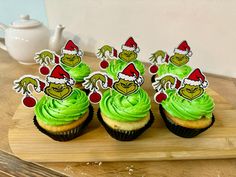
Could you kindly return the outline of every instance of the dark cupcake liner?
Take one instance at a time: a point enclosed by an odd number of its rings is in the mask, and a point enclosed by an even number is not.
[[[155,81],[156,74],[152,76],[151,79],[151,83],[154,83]],[[156,89],[155,91],[158,92],[160,91]]]
[[[59,141],[68,141],[73,139],[81,135],[83,131],[88,125],[91,121],[93,117],[93,108],[90,104],[89,109],[89,114],[86,120],[80,125],[70,130],[62,132],[53,133],[49,132],[41,127],[38,123],[35,115],[33,121],[34,123],[34,124],[40,132],[48,136],[54,140]]]
[[[86,94],[88,96],[90,92],[90,90],[86,89],[82,89],[82,92],[83,90]]]
[[[151,110],[150,111],[150,119],[147,124],[143,127],[139,129],[135,130],[131,130],[131,131],[113,129],[110,127],[104,122],[102,117],[101,114],[100,108],[99,107],[97,114],[98,119],[100,122],[104,127],[110,136],[115,139],[121,141],[130,141],[135,139],[139,136],[147,129],[151,126],[154,121],[154,116]]]
[[[85,92],[87,96],[89,95],[90,91],[91,90],[86,89],[83,87],[80,88],[75,86],[75,88],[77,88]]]
[[[151,82],[154,83],[155,81],[156,74],[151,77]]]
[[[188,128],[178,125],[176,125],[172,120],[171,122],[170,118],[167,118],[164,112],[164,109],[161,104],[159,107],[161,115],[168,129],[173,133],[178,136],[185,138],[191,138],[196,136],[205,131],[213,125],[215,121],[214,114],[212,117],[212,121],[210,125],[208,127],[199,129],[194,129]]]

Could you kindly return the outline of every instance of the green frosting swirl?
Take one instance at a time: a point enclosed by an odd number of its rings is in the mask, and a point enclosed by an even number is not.
[[[91,72],[91,71],[88,65],[84,63],[81,63],[75,67],[69,67],[65,65],[62,65],[63,67],[70,75],[76,82],[82,82],[84,81],[84,77],[87,77]]]
[[[192,70],[192,68],[190,66],[186,65],[184,65],[180,67],[174,65],[170,63],[168,64],[164,64],[160,65],[158,71],[157,70],[157,75],[160,76],[167,74],[172,74],[177,76],[181,79],[182,79],[187,76],[189,75]]]
[[[56,126],[69,124],[70,123],[75,120],[78,120],[82,115],[88,111],[89,103],[88,97],[87,97],[86,93],[80,90],[75,88],[72,93],[69,97],[63,100],[58,100],[47,96],[43,96],[37,103],[35,107],[35,112],[37,119],[41,120],[43,122],[48,125]]]
[[[140,88],[137,92],[128,96],[125,96],[119,93],[114,90],[108,90],[104,92],[102,99],[100,102],[100,108],[102,113],[106,116],[114,120],[130,122],[139,120],[143,118],[148,114],[151,107],[150,99],[148,95],[144,90]]]
[[[117,74],[120,72],[127,66],[128,62],[126,62],[120,59],[116,59],[118,60],[112,60],[109,64],[108,69],[107,67],[106,71],[112,78],[116,80],[117,78]],[[136,59],[134,62],[133,60],[133,62],[135,66],[139,71],[141,75],[143,75],[145,70],[145,69],[144,65],[140,61]]]
[[[214,107],[214,103],[212,98],[206,93],[205,93],[200,97],[194,100],[190,101],[187,100],[182,97],[174,90],[167,90],[166,92],[168,96],[166,100],[165,100],[161,103],[164,109],[173,116],[183,120],[196,120],[200,119],[204,116],[207,118],[211,118]]]

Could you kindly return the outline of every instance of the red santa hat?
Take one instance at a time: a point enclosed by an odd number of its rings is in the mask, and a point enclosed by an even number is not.
[[[82,56],[83,54],[84,53],[80,50],[79,49],[77,45],[76,46],[72,40],[69,40],[66,44],[63,50],[62,49],[62,53],[67,54],[75,54],[73,55],[77,54],[78,56]]]
[[[192,57],[192,52],[189,45],[188,45],[187,41],[184,41],[178,46],[179,47],[174,49],[174,53],[176,53],[186,55],[190,57],[191,55]]]
[[[135,51],[133,52],[138,53],[140,50],[138,46],[137,45],[137,44],[132,37],[130,37],[121,48],[124,50]]]
[[[118,79],[123,79],[129,81],[133,81],[139,85],[141,85],[143,82],[144,81],[142,76],[140,75],[139,71],[138,71],[133,63],[131,63],[127,66],[126,67],[122,72],[118,73]]]
[[[196,86],[198,85],[202,87],[202,88],[206,88],[208,85],[208,83],[205,77],[202,73],[199,68],[195,69],[188,77],[189,78],[185,78],[183,81],[184,84],[187,84]]]
[[[56,66],[51,73],[51,75],[47,77],[47,82],[50,83],[62,84],[66,83],[68,85],[72,85],[76,82],[71,78],[70,79],[70,75],[59,65],[56,65]]]

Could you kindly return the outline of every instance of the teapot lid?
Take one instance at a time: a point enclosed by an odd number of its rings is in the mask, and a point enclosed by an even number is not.
[[[21,14],[20,19],[17,20],[12,22],[11,25],[11,27],[16,28],[27,28],[36,27],[40,25],[41,25],[41,21],[40,23],[39,21],[32,19],[31,20],[29,15],[22,15]]]

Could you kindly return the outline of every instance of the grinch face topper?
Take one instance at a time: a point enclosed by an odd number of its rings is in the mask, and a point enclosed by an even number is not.
[[[178,90],[179,95],[189,100],[193,100],[199,97],[204,93],[204,89],[208,86],[208,82],[203,74],[200,70],[201,69],[197,68],[186,78],[181,82],[183,82],[183,86]]]
[[[118,92],[124,95],[128,95],[136,92],[140,86],[141,85],[142,85],[144,80],[143,79],[139,72],[136,68],[134,64],[132,63],[126,66],[126,67],[122,72],[118,73],[117,79],[118,78],[119,80],[114,83],[113,88]]]
[[[81,63],[81,59],[83,55],[83,53],[75,43],[71,40],[69,40],[66,44],[64,48],[62,48],[62,54],[63,55],[59,56],[54,52],[49,50],[43,50],[37,53],[36,52],[35,61],[41,65],[40,69],[40,73],[44,75],[48,75],[50,70],[47,66],[47,65],[52,64],[57,64],[61,63],[69,67],[75,67]]]
[[[135,60],[136,58],[137,60],[137,54],[140,50],[138,46],[137,45],[137,44],[132,37],[130,37],[121,48],[122,48],[122,52],[119,54],[119,58],[127,62],[131,62]]]
[[[111,88],[124,95],[127,96],[136,92],[143,83],[144,81],[143,77],[140,74],[133,63],[129,63],[117,76],[118,80],[114,81],[107,74],[99,72],[95,72],[86,77],[84,82],[83,85],[85,88],[90,90],[91,92],[89,96],[91,102],[96,103],[100,102],[101,97],[101,93],[99,91],[98,84],[99,80],[101,84],[104,89],[107,88]]]
[[[152,55],[150,58],[150,60],[152,64],[149,69],[149,70],[151,74],[155,74],[158,70],[158,65],[160,65],[166,63],[170,63],[174,64],[174,65],[179,67],[183,66],[189,62],[189,58],[192,56],[192,52],[190,47],[187,42],[188,41],[183,41],[183,43],[182,41],[178,47],[174,49],[174,56],[173,54],[170,58],[168,54],[166,54],[168,53],[161,50],[159,50],[152,54]]]
[[[47,80],[48,86],[45,88],[44,93],[53,98],[57,99],[62,100],[70,95],[72,91],[72,86],[75,82],[70,76],[60,65],[56,65],[49,76],[47,76]]]
[[[14,83],[16,92],[21,93],[26,96],[23,99],[23,104],[28,107],[33,107],[36,103],[35,99],[34,98],[29,88],[30,84],[36,92],[43,92],[47,95],[55,99],[62,100],[68,97],[72,92],[72,87],[75,82],[70,76],[60,65],[56,65],[52,70],[50,74],[46,77],[46,81],[45,82],[41,80],[37,77],[31,75],[27,75],[23,76],[18,80],[17,79]]]
[[[74,44],[74,42],[70,40],[69,40],[62,51],[63,54],[61,58],[61,62],[67,66],[71,67],[75,67],[76,66],[81,62],[81,58],[83,54],[81,50],[79,50],[78,46]]]
[[[174,49],[174,55],[170,57],[170,62],[177,66],[182,66],[189,62],[189,57],[192,56],[192,53],[190,48],[187,42],[188,41],[184,41],[177,47],[179,48]]]
[[[133,93],[137,91],[138,90],[138,86],[135,82],[123,79],[119,79],[121,80],[116,81],[114,84],[113,88],[118,92],[124,95],[128,95]]]
[[[202,96],[204,92],[206,87],[208,86],[208,82],[203,74],[199,68],[198,68],[191,72],[189,76],[185,78],[181,81],[176,76],[172,75],[166,75],[159,78],[156,78],[154,83],[153,84],[154,88],[157,92],[154,98],[157,103],[160,103],[167,98],[167,96],[165,92],[166,89],[176,89],[178,94],[187,100],[191,101],[198,98]]]
[[[102,61],[100,64],[100,67],[103,69],[107,68],[109,65],[106,59],[106,53],[108,53],[110,58],[117,58],[117,56],[122,60],[128,63],[133,61],[136,60],[138,55],[137,55],[140,49],[139,48],[137,44],[132,37],[129,37],[127,41],[121,47],[122,51],[118,54],[116,49],[108,45],[104,45],[101,49],[100,47],[98,54],[97,52],[97,57],[103,60]]]

